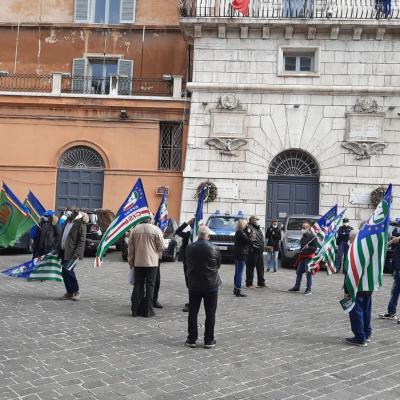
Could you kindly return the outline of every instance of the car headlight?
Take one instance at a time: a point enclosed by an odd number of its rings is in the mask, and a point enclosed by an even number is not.
[[[300,240],[292,238],[288,238],[287,241],[287,246],[286,246],[289,251],[293,251],[300,250],[301,248]]]
[[[215,232],[213,230],[209,229],[209,234],[211,235],[215,235]]]

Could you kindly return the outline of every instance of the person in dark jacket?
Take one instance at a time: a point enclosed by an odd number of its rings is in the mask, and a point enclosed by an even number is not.
[[[218,248],[209,242],[209,228],[203,225],[199,228],[197,241],[189,245],[186,250],[187,273],[189,293],[188,335],[185,345],[192,347],[196,347],[196,342],[198,338],[198,331],[197,318],[202,298],[204,301],[204,305],[206,317],[205,321],[204,344],[204,348],[211,348],[215,346],[216,342],[214,338],[215,314],[216,314],[218,294],[218,288],[221,284],[221,280],[218,272],[221,262],[221,256]]]
[[[312,273],[308,271],[308,264],[310,259],[314,257],[317,247],[317,241],[315,236],[311,232],[310,224],[307,222],[302,223],[302,235],[300,243],[300,247],[301,249],[297,259],[296,280],[295,284],[293,288],[289,289],[290,292],[296,292],[300,291],[301,282],[304,273],[306,273],[307,283],[306,289],[303,295],[309,295],[313,292],[311,291],[312,285]]]
[[[79,300],[80,297],[79,286],[74,269],[78,260],[83,258],[85,246],[87,224],[89,220],[87,215],[78,211],[75,207],[70,207],[65,213],[67,218],[62,230],[61,237],[58,250],[62,265],[62,274],[64,281],[66,292],[61,298],[63,300]]]
[[[58,245],[60,238],[60,229],[58,223],[58,217],[53,214],[55,213],[51,210],[47,210],[41,218],[39,224],[35,229],[35,235],[33,239],[33,259],[50,253],[58,249]]]
[[[343,260],[346,258],[349,248],[349,234],[354,229],[350,226],[348,217],[343,219],[343,224],[339,227],[337,235],[336,243],[338,247],[338,254],[335,260],[336,271],[339,272],[343,264]]]
[[[391,292],[391,297],[388,305],[387,312],[379,314],[379,318],[384,319],[397,320],[397,307],[400,294],[400,233],[396,230],[392,233],[392,237],[390,243],[392,248],[393,254],[392,259],[393,279],[393,284]],[[400,321],[397,322],[400,324]]]
[[[182,238],[182,242],[178,257],[178,261],[182,261],[185,280],[186,286],[188,288],[187,272],[186,255],[186,249],[188,245],[190,237],[191,231],[190,227],[194,224],[194,217],[186,222],[180,225],[176,231],[175,234]],[[189,303],[187,302],[182,310],[184,312],[189,312]]]
[[[234,240],[234,259],[235,265],[234,284],[234,288],[233,292],[235,296],[240,297],[248,297],[241,290],[243,271],[245,267],[245,262],[248,256],[250,246],[252,242],[250,238],[245,231],[248,222],[244,219],[240,219],[237,223],[235,235]]]
[[[279,248],[281,237],[281,231],[278,225],[277,219],[273,219],[271,222],[271,226],[267,229],[266,233],[267,245],[268,259],[267,272],[272,268],[273,272],[277,272],[278,264]]]
[[[264,276],[264,264],[263,255],[265,242],[263,232],[258,222],[259,218],[256,216],[252,216],[249,218],[249,222],[244,232],[249,236],[252,241],[252,244],[249,249],[249,253],[246,262],[246,288],[254,288],[253,282],[254,276],[254,268],[256,268],[257,274],[257,287],[266,287]]]

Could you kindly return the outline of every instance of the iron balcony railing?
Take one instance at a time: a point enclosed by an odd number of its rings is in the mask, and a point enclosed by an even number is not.
[[[52,92],[52,75],[45,75],[23,74],[0,74],[0,91],[21,92]]]
[[[340,19],[382,19],[387,18],[400,19],[400,0],[250,0],[249,7],[249,18],[317,18]],[[180,12],[182,17],[192,17],[211,18],[216,17],[239,18],[248,18],[232,7],[232,0],[182,0],[180,7]]]

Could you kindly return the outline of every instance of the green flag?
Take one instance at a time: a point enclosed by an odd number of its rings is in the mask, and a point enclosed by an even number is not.
[[[0,194],[0,247],[7,247],[13,245],[23,233],[27,232],[35,223],[31,217],[29,212],[17,197],[4,182]]]

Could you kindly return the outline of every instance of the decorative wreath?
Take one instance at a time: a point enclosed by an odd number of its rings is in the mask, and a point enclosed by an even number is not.
[[[205,202],[211,202],[216,200],[218,194],[218,190],[216,186],[213,182],[207,181],[206,181],[199,184],[196,190],[195,198],[198,198],[201,191],[204,186],[206,186],[206,193]]]
[[[377,207],[384,195],[386,190],[385,187],[381,186],[379,186],[371,192],[370,197],[370,201],[373,207]]]

